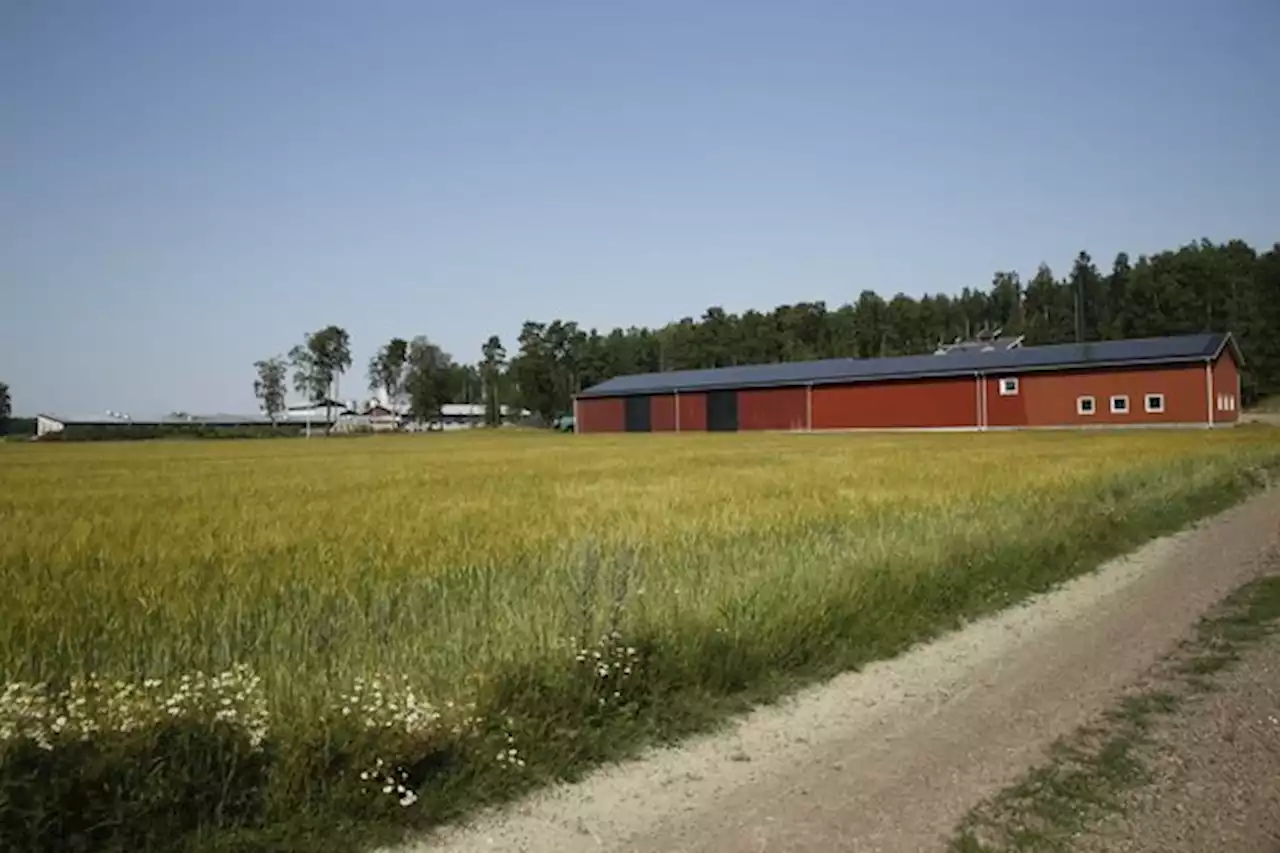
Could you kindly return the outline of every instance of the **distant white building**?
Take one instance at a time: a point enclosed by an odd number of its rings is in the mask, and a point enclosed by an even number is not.
[[[376,398],[367,402],[361,414],[362,422],[375,432],[390,431],[400,429],[403,419],[401,414]]]
[[[92,428],[96,430],[118,430],[122,432],[139,429],[165,427],[224,428],[267,426],[272,422],[265,415],[209,414],[196,414],[176,413],[165,415],[138,415],[109,410],[100,414],[67,415],[52,413],[39,413],[36,418],[36,438],[65,431],[69,427]]]
[[[439,417],[424,424],[416,423],[408,428],[434,430],[451,430],[481,427],[485,425],[486,407],[483,403],[446,403],[441,405]],[[500,407],[500,417],[504,424],[530,415],[529,410],[504,405]],[[411,420],[406,408],[400,416],[407,425]]]
[[[324,424],[329,420],[336,422],[342,417],[351,413],[351,409],[345,402],[334,400],[321,400],[317,401],[289,406],[277,419],[283,423],[303,423],[307,422]]]
[[[289,406],[274,419],[275,424],[296,427],[310,426],[319,431],[330,429],[341,432],[371,430],[378,432],[403,429],[452,430],[483,426],[485,418],[484,404],[448,403],[441,406],[440,417],[425,424],[411,424],[406,410],[390,406],[375,398],[362,404],[358,401],[323,400]],[[154,427],[230,428],[272,425],[273,421],[264,413],[248,415],[228,414],[192,414],[177,412],[164,415],[140,415],[109,410],[96,414],[65,415],[53,413],[41,413],[36,416],[36,437],[42,437],[76,427],[125,432]],[[501,415],[504,422],[529,416],[528,410],[502,406]]]

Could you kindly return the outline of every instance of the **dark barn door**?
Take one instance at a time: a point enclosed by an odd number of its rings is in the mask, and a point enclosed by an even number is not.
[[[625,397],[625,430],[629,432],[651,432],[651,410],[650,397],[646,396]]]
[[[736,391],[730,390],[712,391],[707,394],[707,431],[738,431],[738,396]]]

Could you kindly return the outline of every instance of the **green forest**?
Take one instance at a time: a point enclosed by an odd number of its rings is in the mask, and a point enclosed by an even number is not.
[[[1026,345],[1171,335],[1207,331],[1233,333],[1245,358],[1242,380],[1246,406],[1280,392],[1280,242],[1262,253],[1238,238],[1221,243],[1204,240],[1150,255],[1119,254],[1104,268],[1083,250],[1063,276],[1043,264],[1027,279],[1015,271],[997,271],[986,289],[966,287],[955,294],[933,293],[916,298],[900,293],[887,299],[869,288],[836,309],[818,300],[735,314],[717,306],[654,329],[632,326],[602,332],[565,318],[525,322],[511,350],[494,334],[481,345],[479,361],[458,361],[425,336],[395,338],[378,348],[366,371],[370,391],[386,389],[419,420],[434,418],[444,402],[486,403],[490,423],[500,421],[500,404],[526,408],[547,423],[570,412],[575,393],[617,375],[839,357],[865,358],[933,352],[939,345],[994,332],[1023,336]],[[255,362],[254,394],[267,414],[282,412],[288,387],[313,400],[337,394],[340,377],[352,367],[349,335],[341,326],[330,326],[310,334],[286,356]],[[10,409],[9,389],[0,383],[0,433]]]
[[[822,302],[805,302],[734,314],[712,306],[698,318],[687,317],[656,329],[630,327],[601,332],[564,319],[525,323],[508,364],[499,339],[490,337],[479,372],[493,382],[503,400],[519,403],[547,419],[569,412],[574,392],[617,375],[837,357],[872,357],[932,352],[940,344],[1000,329],[1004,335],[1023,335],[1026,345],[1170,335],[1206,331],[1233,333],[1245,357],[1243,384],[1246,402],[1280,391],[1280,243],[1261,253],[1240,239],[1219,243],[1204,240],[1175,249],[1134,258],[1122,252],[1103,268],[1086,252],[1080,252],[1064,276],[1042,264],[1028,280],[1013,271],[996,272],[988,289],[966,288],[954,295],[938,293],[915,298],[900,293],[888,299],[868,288],[852,302],[833,308]]]

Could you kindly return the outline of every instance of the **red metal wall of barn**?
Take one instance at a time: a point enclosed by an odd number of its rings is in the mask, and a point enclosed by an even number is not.
[[[1239,417],[1239,369],[1228,348],[1207,373],[1203,363],[1175,367],[1032,373],[1019,375],[1018,394],[1001,396],[999,375],[986,377],[981,383],[985,398],[985,426],[994,427],[1207,423],[1211,408],[1215,424],[1236,423]],[[971,428],[979,425],[980,383],[973,377],[813,387],[811,400],[813,429]],[[739,430],[801,430],[807,426],[806,388],[745,389],[737,393]],[[706,431],[708,398],[702,392],[674,395],[656,395],[651,398],[651,429],[655,431]],[[625,430],[625,404],[621,398],[592,398],[578,401],[578,430],[585,433]],[[1164,411],[1146,412],[1146,395],[1163,394]],[[1094,415],[1077,414],[1078,399],[1084,395],[1094,397]],[[1128,396],[1128,413],[1111,413],[1111,396]]]
[[[619,432],[625,430],[625,404],[622,398],[587,398],[578,401],[577,428],[579,433]],[[683,393],[678,395],[679,417],[679,431],[684,432],[700,432],[706,430],[706,395],[702,393]],[[654,395],[650,398],[652,431],[674,431],[676,427],[676,395]]]
[[[871,429],[977,427],[977,381],[972,376],[938,380],[921,380],[814,387],[812,401],[813,429]]]
[[[1238,421],[1240,401],[1238,367],[1228,347],[1213,366],[1213,395],[1211,399],[1215,408],[1213,418],[1215,423],[1234,423]]]
[[[651,414],[650,430],[655,432],[664,431],[674,431],[676,427],[676,407],[674,395],[654,395],[650,398]]]
[[[1207,414],[1205,365],[1198,364],[1166,368],[1143,368],[1091,371],[1030,373],[1019,376],[1018,394],[1003,396],[999,394],[1000,376],[986,378],[987,426],[992,427],[1205,423]],[[1147,394],[1164,394],[1164,412],[1147,412],[1145,403]],[[1094,397],[1094,413],[1090,415],[1077,414],[1078,399],[1085,396]],[[1128,396],[1127,413],[1111,413],[1111,396]]]
[[[743,389],[738,395],[738,430],[804,430],[807,426],[806,388]]]
[[[684,432],[705,431],[707,427],[707,404],[706,395],[702,393],[682,393],[678,396],[679,416],[679,431]]]
[[[625,430],[625,405],[622,398],[588,398],[577,401],[576,424],[577,430],[582,433],[619,432]]]

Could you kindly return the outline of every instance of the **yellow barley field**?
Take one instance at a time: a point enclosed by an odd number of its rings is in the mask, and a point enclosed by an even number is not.
[[[307,680],[374,669],[418,672],[444,695],[496,655],[529,654],[571,631],[572,577],[585,548],[634,551],[639,575],[635,618],[660,622],[693,611],[711,613],[766,583],[816,584],[893,564],[945,563],[948,550],[979,540],[997,543],[1053,530],[1102,484],[1131,477],[1149,479],[1147,501],[1227,471],[1262,466],[1280,453],[1272,433],[1241,429],[1229,432],[892,436],[788,435],[580,436],[464,434],[346,440],[128,443],[0,447],[0,584],[0,671],[6,679],[48,679],[88,670],[141,679],[249,662],[266,676],[283,702]]]
[[[558,713],[554,690],[528,687],[532,673],[572,667],[609,634],[634,657],[649,655],[647,696],[728,695],[784,671],[830,671],[859,662],[1084,570],[1109,553],[1236,499],[1280,467],[1280,431],[1242,428],[1224,431],[906,435],[659,435],[571,436],[508,432],[340,439],[0,446],[0,683],[54,693],[91,674],[106,682],[162,687],[194,673],[252,672],[267,738],[325,738],[361,679],[390,678],[410,686],[418,708],[474,707],[525,716],[524,730]],[[573,763],[544,731],[544,748],[521,744],[530,775],[554,776]],[[433,783],[415,779],[422,797]]]

